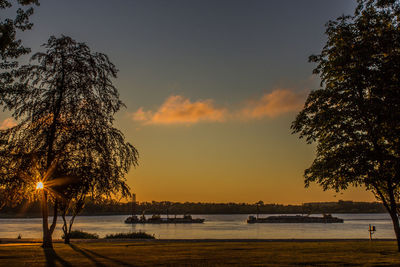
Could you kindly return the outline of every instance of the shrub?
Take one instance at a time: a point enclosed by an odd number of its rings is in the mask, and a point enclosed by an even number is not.
[[[121,233],[106,235],[105,239],[155,239],[155,236],[153,235],[148,234],[144,232],[139,231],[139,232]]]
[[[98,235],[94,233],[90,233],[79,230],[73,230],[75,231],[71,231],[70,235],[70,239],[98,239],[99,237]],[[65,236],[65,235],[63,235],[62,237],[64,240]]]

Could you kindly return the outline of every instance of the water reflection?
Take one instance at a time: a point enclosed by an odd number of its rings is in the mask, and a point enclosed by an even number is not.
[[[144,231],[150,234],[155,234],[156,238],[169,239],[206,239],[210,238],[223,239],[259,239],[292,238],[368,238],[368,225],[371,224],[377,226],[377,231],[374,236],[376,238],[394,238],[393,230],[390,218],[387,214],[333,214],[333,216],[345,219],[344,224],[247,224],[246,220],[249,215],[193,215],[193,218],[204,218],[207,220],[202,224],[155,224],[135,225],[125,224],[126,215],[108,216],[83,216],[77,217],[73,229],[96,233],[101,237],[110,234],[119,232],[140,231]],[[35,218],[33,219],[0,219],[0,238],[15,238],[20,234],[25,238],[40,238],[42,234],[41,229],[41,218]],[[54,234],[54,238],[60,238],[62,234],[60,219]]]

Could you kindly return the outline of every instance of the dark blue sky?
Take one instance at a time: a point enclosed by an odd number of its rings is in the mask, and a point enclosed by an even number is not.
[[[193,1],[183,0],[155,1],[113,0],[79,1],[43,0],[34,17],[35,27],[33,31],[25,35],[32,47],[45,42],[50,35],[66,34],[87,43],[94,49],[108,54],[120,70],[121,90],[129,106],[136,106],[139,102],[152,105],[155,99],[162,100],[171,93],[184,93],[191,97],[207,98],[211,97],[227,101],[240,99],[248,92],[255,94],[268,90],[275,86],[293,86],[303,82],[311,75],[312,65],[307,63],[307,59],[310,54],[319,52],[324,42],[324,24],[329,20],[337,17],[344,13],[350,14],[356,3],[351,0],[262,1],[212,0]]]

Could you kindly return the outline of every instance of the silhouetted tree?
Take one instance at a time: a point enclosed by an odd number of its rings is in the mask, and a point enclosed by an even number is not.
[[[23,46],[21,40],[17,39],[16,35],[18,31],[24,31],[32,28],[33,24],[29,22],[29,18],[33,13],[33,5],[39,5],[38,0],[22,0],[14,1],[0,0],[0,10],[2,13],[0,19],[0,71],[0,90],[4,90],[4,84],[10,82],[10,74],[7,70],[17,67],[17,58],[24,54],[30,53],[30,49]],[[6,177],[0,176],[0,209],[5,205],[13,206],[21,200],[21,196],[16,189],[19,189],[14,187],[4,188],[2,180]],[[4,160],[0,164],[0,169],[7,169],[8,166]],[[17,6],[15,13],[11,12],[11,9],[16,7]],[[7,16],[7,15],[16,16],[12,18]]]
[[[85,205],[85,202],[87,194],[86,190],[79,190],[79,187],[71,190],[72,192],[67,193],[69,197],[65,197],[61,202],[60,208],[61,214],[63,221],[63,225],[62,229],[64,233],[64,244],[70,244],[70,238],[73,224],[76,217],[83,209]],[[69,222],[66,217],[67,215],[71,215]]]
[[[123,196],[129,196],[129,190],[124,177],[131,166],[137,164],[137,150],[130,144],[125,142],[123,134],[113,126],[113,116],[122,106],[117,89],[113,86],[111,78],[116,78],[117,71],[106,55],[92,52],[86,44],[77,42],[69,37],[63,36],[59,38],[51,37],[45,45],[46,52],[33,54],[32,61],[38,63],[20,67],[12,72],[13,81],[5,90],[1,91],[0,100],[2,105],[12,111],[12,116],[20,123],[16,126],[0,132],[0,165],[9,167],[0,169],[7,181],[5,185],[17,188],[22,192],[32,192],[36,181],[42,181],[45,186],[42,194],[43,247],[52,247],[52,236],[57,220],[57,212],[60,207],[66,207],[65,203],[75,198],[80,194],[105,195],[119,194]],[[48,201],[53,203],[54,215],[51,227],[48,226]]]
[[[22,41],[16,38],[17,31],[23,31],[28,30],[32,28],[33,24],[29,22],[29,18],[33,13],[34,9],[33,9],[32,5],[39,5],[38,0],[20,0],[16,1],[0,0],[0,10],[5,10],[10,8],[17,3],[18,8],[16,12],[15,18],[5,18],[4,13],[2,14],[0,22],[0,54],[1,60],[0,67],[4,69],[10,67],[15,66],[15,59],[22,55],[30,52],[30,50],[22,45]],[[24,5],[29,7],[27,9],[23,9]]]
[[[371,0],[369,1],[358,1],[358,6],[353,16],[343,16],[327,23],[326,33],[328,40],[320,55],[312,55],[309,60],[318,64],[313,73],[320,75],[322,88],[311,92],[303,108],[292,125],[293,132],[298,133],[310,143],[317,142],[316,157],[311,166],[305,172],[305,181],[306,187],[312,182],[317,182],[325,189],[345,190],[349,186],[364,186],[381,201],[391,216],[400,252],[399,202],[400,192],[400,27],[400,2],[393,0]]]

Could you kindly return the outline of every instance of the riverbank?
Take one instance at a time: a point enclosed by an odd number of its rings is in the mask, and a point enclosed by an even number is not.
[[[340,200],[337,202],[320,202],[297,204],[290,204],[260,203],[256,204],[244,203],[202,203],[184,202],[186,203],[163,201],[159,202],[155,201],[149,202],[136,202],[134,207],[136,214],[140,215],[144,212],[149,214],[178,215],[188,214],[197,215],[207,215],[212,214],[216,215],[227,214],[253,214],[258,212],[260,214],[313,214],[318,215],[330,213],[338,214],[359,213],[385,213],[387,212],[382,203],[374,202],[362,202],[344,201]],[[119,202],[112,200],[99,203],[89,201],[79,216],[98,216],[121,215],[132,215],[132,202]],[[41,218],[40,201],[21,203],[16,206],[8,207],[4,207],[0,213],[0,218]],[[23,213],[19,212],[24,209]],[[51,212],[50,208],[50,216],[52,216]]]
[[[0,219],[42,219],[41,214],[10,214],[0,213]],[[310,216],[320,217],[324,214],[334,214],[339,216],[342,215],[357,214],[361,214],[388,215],[388,212],[378,212],[371,211],[373,212],[339,212],[335,213],[323,212],[320,213],[306,214]],[[127,217],[132,216],[132,213],[109,212],[107,213],[87,213],[79,214],[78,218],[81,217],[112,216],[125,216]],[[247,216],[252,215],[256,215],[256,213],[237,213],[232,212],[228,213],[188,213],[188,214],[197,216],[198,217],[212,215],[245,215]],[[291,212],[293,213],[283,212],[277,212],[273,213],[259,213],[259,217],[267,217],[273,215],[306,215],[300,212],[299,213]],[[187,213],[179,213],[173,215],[164,213],[155,213],[155,214],[165,218],[168,216],[172,217],[176,216],[181,217]],[[146,217],[152,217],[153,213],[151,214],[146,214]],[[50,214],[48,218],[52,218],[52,214]],[[141,214],[137,214],[137,216],[141,216]]]
[[[400,262],[400,255],[397,251],[396,243],[392,240],[375,240],[371,242],[367,240],[236,240],[168,240],[124,241],[120,240],[106,241],[102,240],[81,242],[76,240],[70,245],[66,245],[56,242],[53,249],[44,250],[34,241],[16,240],[23,243],[10,242],[6,244],[4,238],[0,248],[0,266],[153,266],[157,265],[170,266],[257,266],[261,265],[274,266],[316,265],[331,266],[353,265],[388,266],[397,266]]]

